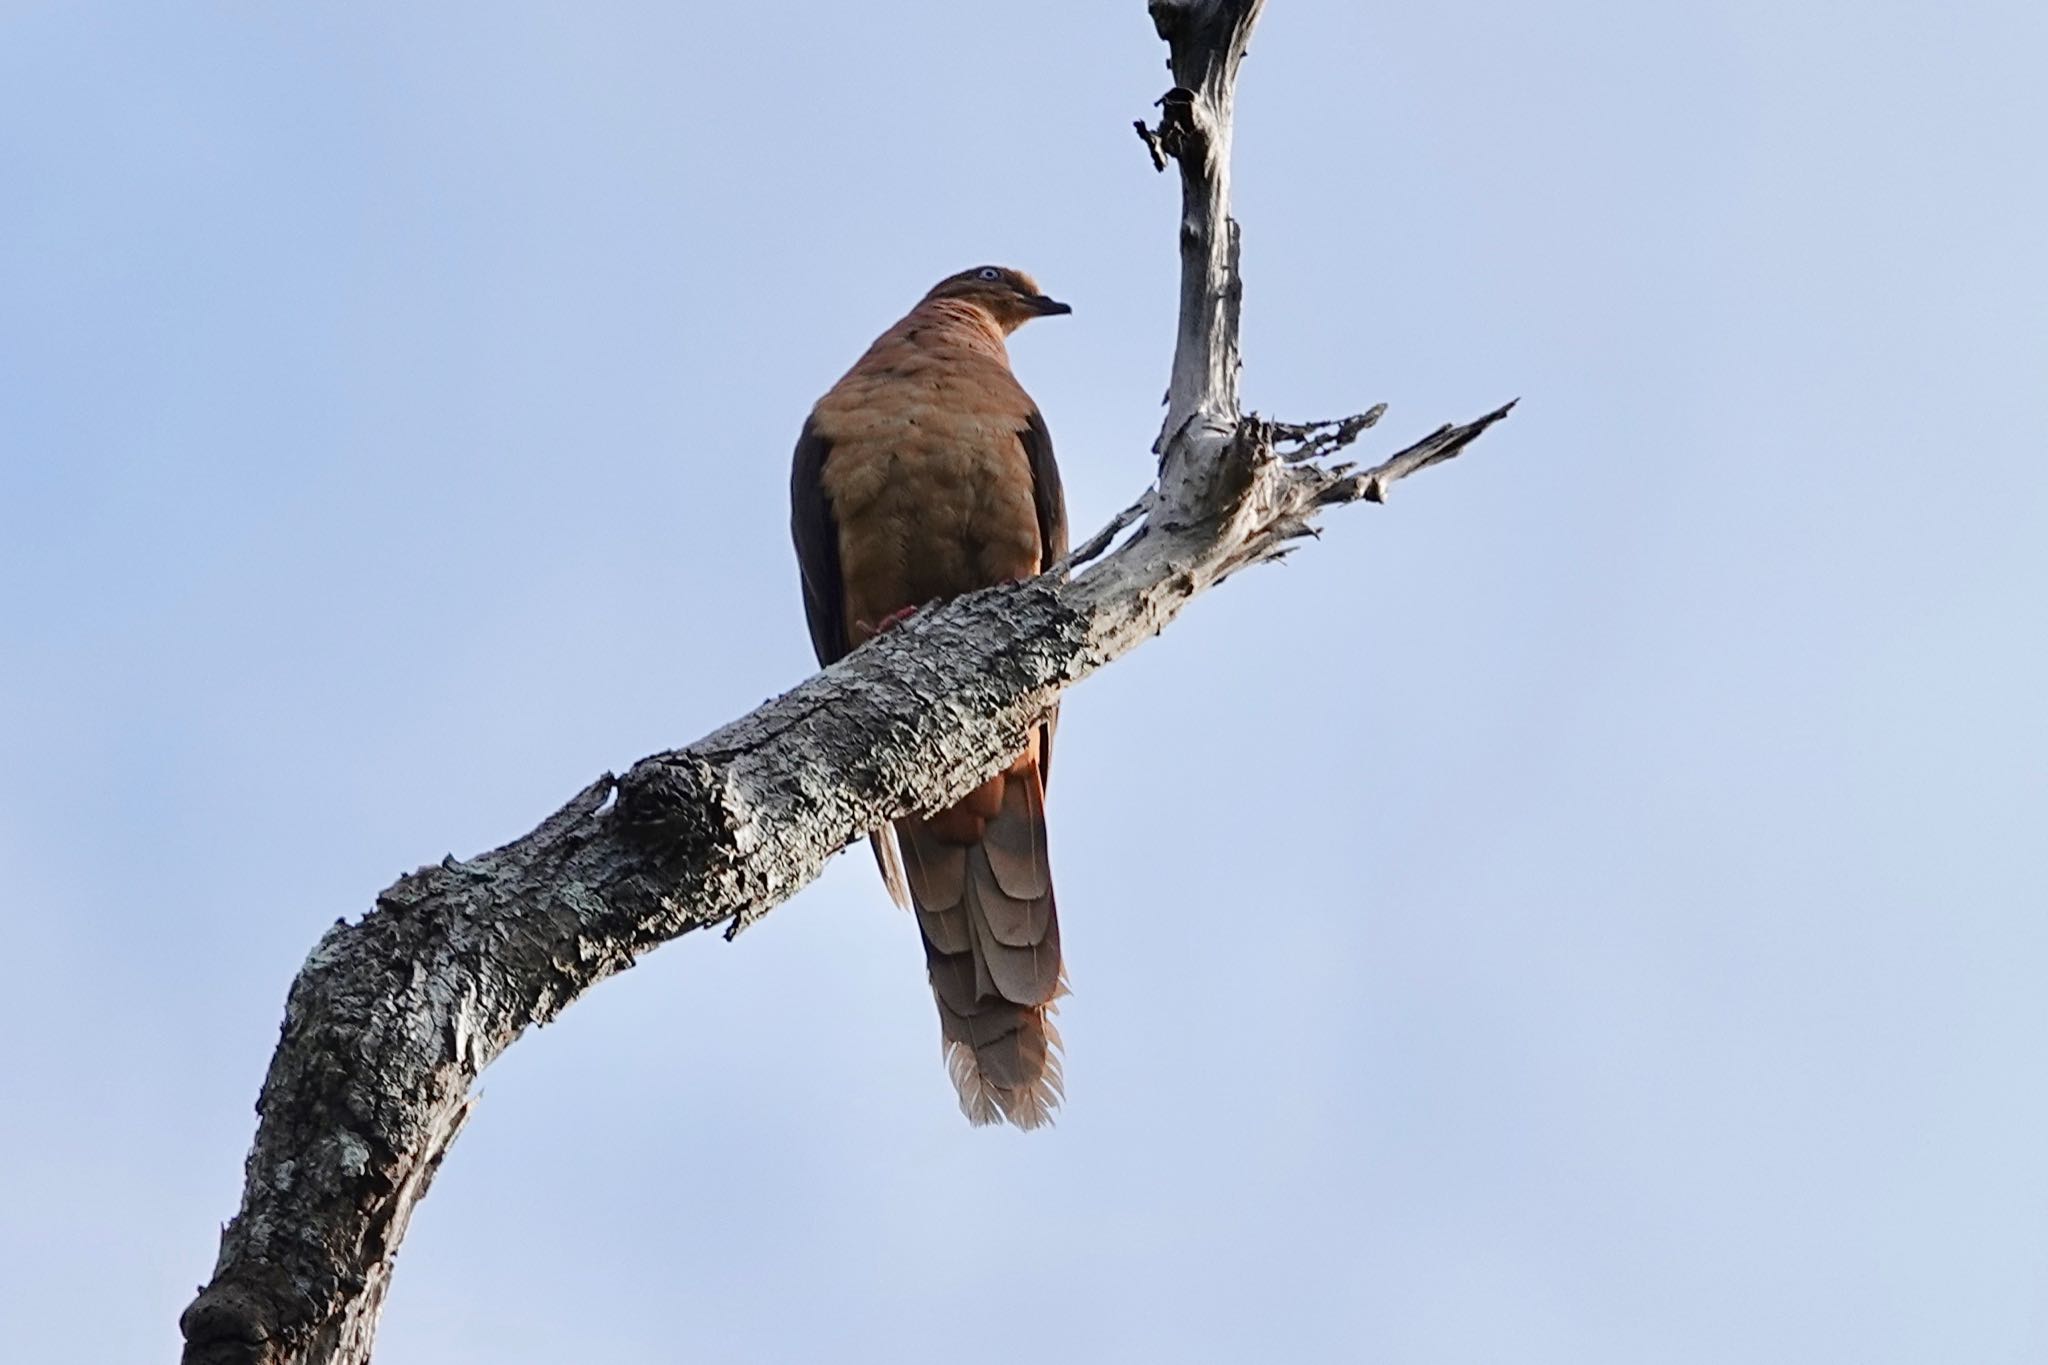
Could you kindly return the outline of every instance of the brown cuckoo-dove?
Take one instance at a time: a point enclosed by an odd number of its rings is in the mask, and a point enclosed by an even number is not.
[[[820,664],[829,664],[925,603],[1041,573],[1066,553],[1067,533],[1062,490],[1046,424],[1010,370],[1004,338],[1031,318],[1070,312],[1019,271],[986,265],[946,278],[880,338],[813,408],[796,446],[792,479],[792,523],[812,641]],[[977,1124],[1005,1119],[1027,1129],[1047,1122],[1062,1093],[1059,1038],[1050,1017],[1064,984],[1045,833],[1044,798],[1056,713],[1045,720],[1010,766],[944,812],[903,818],[871,839],[891,895],[912,908],[922,935],[948,1065],[965,1113]]]

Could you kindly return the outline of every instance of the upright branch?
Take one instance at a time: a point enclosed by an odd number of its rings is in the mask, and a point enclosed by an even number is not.
[[[1169,157],[1180,166],[1183,195],[1180,246],[1182,263],[1179,320],[1166,417],[1157,451],[1162,459],[1163,487],[1177,487],[1205,439],[1224,439],[1238,418],[1239,330],[1242,283],[1239,272],[1240,229],[1229,213],[1234,94],[1237,73],[1263,0],[1150,0],[1149,9],[1159,36],[1167,42],[1175,85],[1158,101],[1162,112],[1157,130],[1140,129],[1161,168]],[[1173,437],[1184,432],[1192,439],[1176,447]]]
[[[780,697],[695,743],[598,778],[527,835],[472,859],[448,858],[398,879],[359,920],[337,922],[316,945],[290,989],[279,1042],[262,1089],[240,1210],[223,1231],[214,1275],[182,1317],[187,1365],[359,1365],[367,1360],[406,1222],[470,1113],[476,1078],[529,1027],[547,1022],[590,987],[685,932],[723,924],[729,938],[803,887],[847,844],[905,814],[943,809],[1004,767],[1062,690],[1159,632],[1192,599],[1239,568],[1286,553],[1328,505],[1383,497],[1406,474],[1456,455],[1509,409],[1441,429],[1365,471],[1332,459],[1374,424],[1380,408],[1331,422],[1277,423],[1239,413],[1239,234],[1228,213],[1233,85],[1261,0],[1150,0],[1152,19],[1169,46],[1174,79],[1147,145],[1182,170],[1180,307],[1159,481],[1052,573],[931,607]]]

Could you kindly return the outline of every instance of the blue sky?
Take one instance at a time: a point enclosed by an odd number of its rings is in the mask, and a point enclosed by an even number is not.
[[[736,944],[686,940],[598,990],[498,1065],[402,1256],[379,1362],[990,1361],[2034,1362],[2048,1357],[2048,656],[2041,626],[2048,589],[2048,271],[2040,174],[2048,11],[2031,3],[1272,3],[1240,90],[1247,401],[1294,418],[1392,404],[1376,450],[1520,394],[1523,407],[1466,458],[1340,515],[1289,565],[1240,577],[1067,700],[1051,823],[1075,993],[1064,1013],[1071,1101],[1052,1133],[970,1131],[949,1096],[914,931],[854,855]],[[417,864],[517,836],[597,772],[691,739],[796,681],[810,666],[784,517],[788,452],[809,402],[935,278],[986,259],[1023,266],[1077,308],[1012,348],[1057,438],[1079,532],[1143,486],[1173,330],[1175,193],[1129,131],[1167,82],[1141,4],[189,6],[0,4],[0,740],[0,914],[14,968],[0,1014],[0,1323],[20,1359],[163,1360],[231,1211],[286,983],[323,927]]]

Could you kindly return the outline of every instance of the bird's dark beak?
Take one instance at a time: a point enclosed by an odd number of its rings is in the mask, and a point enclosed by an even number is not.
[[[1027,299],[1037,316],[1045,316],[1071,314],[1073,310],[1069,304],[1057,301],[1042,294],[1027,297]]]

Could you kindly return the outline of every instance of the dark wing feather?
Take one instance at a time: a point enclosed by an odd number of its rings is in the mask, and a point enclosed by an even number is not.
[[[807,419],[794,452],[791,485],[791,529],[800,568],[806,612],[815,654],[821,666],[832,664],[849,652],[837,524],[821,478],[830,447]],[[896,903],[907,907],[910,902],[895,840],[884,831],[870,835],[870,842],[888,890]]]
[[[1067,555],[1069,535],[1063,488],[1054,454],[1049,429],[1034,403],[1029,414],[1026,429],[1019,435],[1027,457],[1033,483],[1033,493],[1041,539],[1041,573]],[[1049,713],[1041,729],[1040,782],[1049,783],[1051,750],[1059,712],[1056,705]]]
[[[1066,556],[1068,549],[1068,528],[1063,489],[1048,428],[1035,405],[1029,414],[1027,428],[1019,435],[1029,462],[1042,548],[1041,573]]]
[[[837,523],[821,478],[830,447],[807,419],[794,452],[791,485],[791,529],[800,568],[807,618],[816,656],[821,666],[834,662],[848,652]]]

